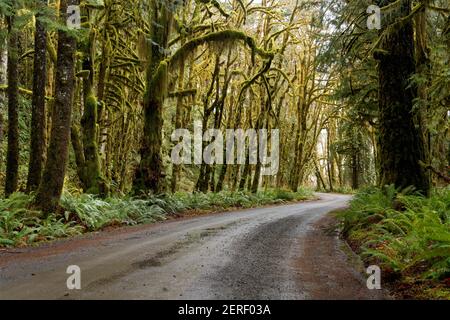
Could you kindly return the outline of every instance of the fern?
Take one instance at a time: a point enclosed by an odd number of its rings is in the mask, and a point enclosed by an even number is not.
[[[361,246],[363,257],[368,261],[375,259],[384,266],[389,267],[394,271],[406,274],[414,273],[415,279],[432,279],[438,282],[449,277],[450,265],[450,188],[435,190],[430,198],[425,198],[417,194],[411,189],[397,190],[392,186],[388,186],[381,189],[371,188],[364,190],[357,194],[351,203],[350,209],[337,215],[343,221],[343,232],[350,240],[358,242]]]

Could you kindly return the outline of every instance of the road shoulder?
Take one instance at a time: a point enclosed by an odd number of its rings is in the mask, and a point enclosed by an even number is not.
[[[366,284],[366,280],[364,276],[364,265],[357,255],[353,253],[346,243],[339,238],[339,232],[337,229],[338,222],[332,212],[313,224],[310,231],[300,240],[302,249],[296,262],[297,271],[297,282],[299,286],[309,293],[309,299],[342,300],[356,299],[357,300],[370,300],[391,299],[386,291],[382,290],[369,290]]]

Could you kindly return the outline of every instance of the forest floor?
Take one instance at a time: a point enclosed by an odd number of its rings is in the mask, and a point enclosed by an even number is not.
[[[183,299],[383,299],[388,297],[384,291],[368,290],[359,264],[350,258],[344,244],[329,226],[336,224],[327,213],[346,207],[351,197],[337,194],[319,194],[321,200],[288,205],[206,215],[169,221],[157,224],[115,229],[99,233],[87,234],[74,239],[56,241],[32,248],[9,249],[0,253],[0,299],[6,299]],[[69,276],[66,272],[68,265],[80,266],[82,290],[67,290],[66,281]]]

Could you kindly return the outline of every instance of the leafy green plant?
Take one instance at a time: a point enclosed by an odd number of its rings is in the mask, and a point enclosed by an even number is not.
[[[0,200],[0,246],[22,246],[31,244],[35,242],[51,240],[57,238],[77,235],[83,233],[83,228],[61,218],[57,218],[54,213],[45,217],[40,212],[30,209],[33,198],[32,196],[20,193],[15,193],[9,199]]]
[[[434,281],[439,284],[450,277],[450,188],[436,190],[429,199],[413,193],[409,190],[400,192],[391,185],[382,189],[373,188],[362,191],[356,195],[350,206],[349,210],[339,214],[343,224],[343,234],[352,242],[357,243],[365,260],[382,264],[387,270],[391,270],[401,275],[403,280],[410,279],[424,281]]]

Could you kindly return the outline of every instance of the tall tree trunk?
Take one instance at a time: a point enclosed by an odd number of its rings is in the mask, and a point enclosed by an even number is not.
[[[413,109],[413,102],[417,93],[415,88],[409,86],[409,79],[415,72],[414,49],[414,41],[412,21],[408,20],[401,22],[389,32],[389,36],[385,39],[381,53],[377,53],[375,57],[379,60],[378,68],[379,76],[379,112],[380,116],[379,123],[380,127],[379,132],[380,153],[381,165],[381,185],[392,184],[401,188],[412,186],[425,194],[429,193],[430,185],[428,177],[419,162],[425,160],[424,139],[420,129],[416,127],[414,121],[416,113]],[[407,17],[411,12],[411,0],[405,0],[400,5],[401,17]]]
[[[4,85],[7,84],[7,58],[8,52],[7,47],[7,43],[6,39],[0,42],[0,85]],[[6,96],[4,92],[0,90],[0,145],[2,145],[3,140],[4,120],[3,116],[6,109]],[[0,147],[0,172],[3,168],[3,155]],[[0,16],[0,26],[4,27],[4,18]]]
[[[8,88],[7,92],[8,100],[8,137],[7,160],[6,170],[5,195],[8,196],[17,191],[18,185],[19,152],[18,106],[18,31],[14,24],[14,16],[8,17],[8,73]]]
[[[144,191],[150,191],[154,193],[158,193],[162,191],[162,180],[164,176],[162,160],[160,153],[162,142],[161,132],[163,123],[162,114],[162,99],[151,99],[145,102],[144,120],[145,121],[144,130],[144,135],[141,150],[141,160],[138,168],[136,172],[133,186],[136,194]]]
[[[85,93],[84,104],[84,113],[81,122],[83,130],[83,142],[84,158],[83,183],[84,191],[88,193],[105,195],[107,191],[106,185],[101,175],[100,162],[97,139],[98,134],[97,129],[97,100],[93,92],[92,86],[89,85]]]
[[[427,159],[426,163],[430,163],[430,161],[433,156],[433,145],[436,144],[433,140],[429,124],[430,120],[428,116],[430,113],[430,106],[427,102],[429,101],[428,93],[432,80],[431,76],[432,72],[431,68],[432,66],[429,56],[430,52],[427,42],[427,19],[426,6],[416,14],[414,22],[414,28],[415,40],[414,44],[416,53],[416,67],[417,73],[426,78],[426,80],[417,85],[417,95],[420,105],[425,105],[425,107],[421,107],[417,113],[417,118],[420,128],[424,135],[425,154],[424,158]],[[429,181],[432,181],[432,171],[427,171]],[[439,158],[439,153],[436,157]]]
[[[447,52],[450,52],[450,14],[447,18],[445,30],[443,33],[443,37],[444,36],[446,40]],[[450,129],[448,129],[447,128],[445,137],[447,137],[446,141],[447,155],[447,172],[450,176]],[[447,111],[447,114],[444,114],[444,119],[448,121],[450,120],[450,116]],[[450,97],[447,97],[447,100],[450,104]]]
[[[167,92],[167,63],[163,61],[166,56],[166,51],[168,44],[173,19],[172,2],[168,3],[152,0],[151,5],[152,15],[150,38],[152,42],[147,70],[147,85],[144,100],[144,133],[140,151],[141,159],[134,178],[133,187],[135,193],[148,192],[159,193],[163,191],[162,181],[165,175],[161,156],[162,138],[162,129],[163,123],[162,110],[165,96]]]
[[[90,73],[83,78],[83,95],[84,109],[83,116],[81,120],[83,141],[84,159],[81,179],[83,183],[83,188],[86,193],[95,194],[99,194],[104,196],[108,193],[108,189],[102,176],[101,171],[98,143],[98,101],[94,91],[94,63],[95,37],[94,32],[91,32],[85,44],[83,62],[83,71]]]
[[[56,71],[56,76],[55,99],[52,115],[52,127],[46,165],[44,171],[42,180],[37,192],[35,202],[36,206],[45,212],[50,212],[57,209],[64,185],[64,181],[68,156],[70,137],[73,95],[75,84],[75,76],[74,72],[75,62],[76,39],[61,29],[58,33],[58,51]],[[60,9],[60,13],[61,21],[65,22],[67,17],[67,9],[68,5],[77,5],[79,0],[61,0]]]
[[[45,104],[47,61],[46,51],[47,43],[47,35],[44,24],[40,20],[37,14],[36,19],[34,63],[33,84],[31,129],[30,138],[30,154],[28,174],[27,189],[28,192],[35,191],[38,187],[40,183],[44,164],[45,152],[45,143],[46,121]]]
[[[175,129],[182,129],[182,121],[184,105],[184,99],[182,95],[177,97],[176,114],[175,125]],[[176,192],[177,188],[177,182],[179,178],[182,166],[183,165],[177,165],[173,164],[172,168],[172,172],[171,189],[172,193]],[[184,60],[180,64],[180,69],[178,89],[181,92],[184,88],[185,66]],[[180,42],[183,44],[185,41]]]

